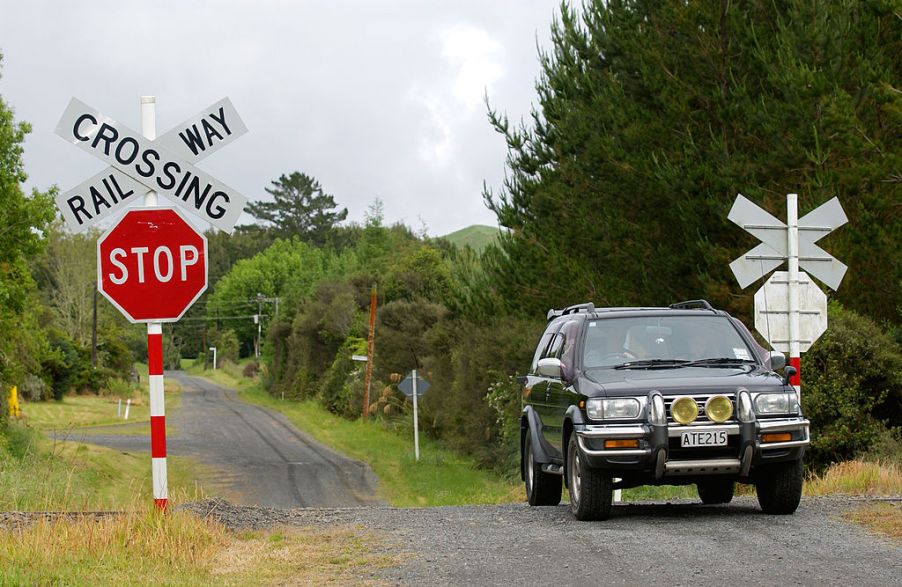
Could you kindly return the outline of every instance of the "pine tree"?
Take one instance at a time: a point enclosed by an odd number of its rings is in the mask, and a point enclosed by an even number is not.
[[[286,238],[297,236],[303,241],[320,246],[328,241],[330,233],[336,225],[346,219],[348,212],[346,208],[336,211],[337,206],[333,196],[325,193],[317,180],[303,173],[294,172],[287,176],[283,175],[273,182],[273,186],[265,191],[274,197],[273,202],[255,202],[247,204],[247,211],[256,218],[272,225],[277,235]]]
[[[513,125],[494,109],[489,118],[508,143],[508,177],[499,192],[485,191],[486,202],[510,232],[494,265],[499,285],[512,306],[534,310],[592,299],[601,304],[658,304],[702,296],[739,313],[750,312],[751,296],[739,290],[727,264],[756,243],[725,218],[738,191],[785,219],[785,193],[798,192],[801,214],[838,195],[851,221],[823,245],[851,268],[837,296],[847,306],[878,317],[897,320],[902,274],[898,245],[902,224],[898,213],[902,127],[902,93],[893,84],[899,80],[902,49],[898,2],[663,2],[594,0],[579,10],[565,7],[552,27],[552,49],[540,54],[542,73],[536,85],[539,99],[530,124]]]

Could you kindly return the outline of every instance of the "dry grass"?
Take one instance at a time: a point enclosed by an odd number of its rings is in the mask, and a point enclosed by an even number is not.
[[[242,585],[377,584],[372,571],[397,565],[401,557],[387,554],[379,538],[358,528],[301,529],[285,528],[263,532],[233,533],[214,522],[181,512],[173,512],[164,516],[152,511],[98,519],[86,518],[71,520],[41,521],[22,529],[0,531],[0,584],[135,585]]]
[[[876,463],[856,460],[833,464],[823,475],[814,477],[808,480],[805,485],[805,494],[813,496],[836,494],[867,496],[887,495],[894,496],[902,496],[902,469],[894,463]]]
[[[399,554],[387,554],[379,538],[358,528],[345,527],[329,528],[290,528],[286,527],[263,532],[246,533],[215,555],[213,576],[228,580],[255,581],[261,584],[296,585],[327,584],[380,584],[372,574],[376,570],[397,566],[402,558]]]
[[[864,526],[873,532],[884,535],[896,540],[902,540],[902,504],[895,502],[887,502],[883,503],[871,504],[857,509],[844,515],[848,519]]]

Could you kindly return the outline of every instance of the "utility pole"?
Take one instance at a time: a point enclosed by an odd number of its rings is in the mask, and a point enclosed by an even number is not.
[[[369,327],[367,351],[367,362],[365,372],[363,407],[363,418],[365,422],[368,418],[369,405],[374,349],[374,336],[376,309],[376,287],[374,284],[372,288],[369,321]]]

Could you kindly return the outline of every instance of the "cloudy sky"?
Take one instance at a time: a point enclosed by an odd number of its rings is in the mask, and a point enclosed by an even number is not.
[[[400,221],[436,237],[472,224],[497,225],[481,196],[483,181],[497,189],[504,175],[505,142],[488,124],[483,96],[514,121],[527,116],[536,99],[534,83],[538,73],[537,46],[548,47],[549,29],[559,0],[352,1],[242,2],[0,0],[0,51],[4,55],[0,81],[0,94],[15,110],[16,118],[34,125],[24,148],[29,187],[70,189],[106,166],[53,134],[70,97],[76,97],[124,125],[140,131],[140,95],[156,95],[157,135],[228,95],[250,132],[203,161],[199,166],[254,201],[268,197],[263,189],[281,174],[299,170],[316,178],[341,206],[349,207],[349,220],[359,221],[376,198],[382,199],[387,222]]]

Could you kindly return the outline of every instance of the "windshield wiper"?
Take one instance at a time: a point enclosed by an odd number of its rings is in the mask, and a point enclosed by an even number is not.
[[[686,362],[686,366],[718,366],[722,365],[749,364],[756,364],[756,361],[751,359],[747,359],[724,357],[720,357],[718,358],[710,358],[702,359]]]
[[[615,369],[627,369],[658,368],[682,367],[691,363],[691,361],[675,359],[649,359],[647,360],[639,360],[627,362],[613,367]]]

